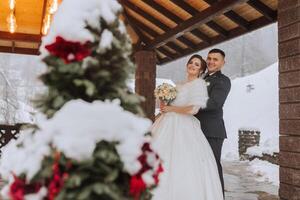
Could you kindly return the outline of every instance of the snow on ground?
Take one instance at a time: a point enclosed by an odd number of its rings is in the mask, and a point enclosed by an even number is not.
[[[274,152],[279,152],[279,114],[278,77],[278,63],[274,63],[274,64],[255,74],[241,78],[239,78],[232,80],[232,87],[230,93],[224,106],[224,119],[228,136],[224,143],[222,156],[224,160],[238,160],[238,129],[247,129],[260,130],[261,133],[260,144],[261,145],[249,148],[247,152],[252,155],[260,156],[263,153],[271,154]],[[279,167],[266,161],[256,159],[248,163],[251,164],[247,169],[256,175],[258,181],[266,181],[278,186],[279,182]]]
[[[256,180],[260,182],[269,182],[273,184],[274,185],[279,186],[279,166],[266,161],[264,161],[257,159],[252,160],[254,161],[249,162],[250,165],[247,170],[251,171],[252,172],[256,175]]]
[[[261,146],[264,151],[270,150],[278,152],[279,122],[278,104],[279,100],[278,93],[278,63],[274,63],[274,64],[255,74],[241,78],[237,78],[233,80],[231,90],[224,106],[224,119],[228,136],[224,143],[223,152],[223,159],[230,160],[238,159],[238,130],[248,128],[261,131]]]
[[[250,155],[257,156],[262,156],[263,154],[267,154],[271,155],[275,152],[279,152],[279,138],[277,137],[273,137],[266,140],[266,141],[260,144],[260,146],[256,146],[248,148],[246,153]]]

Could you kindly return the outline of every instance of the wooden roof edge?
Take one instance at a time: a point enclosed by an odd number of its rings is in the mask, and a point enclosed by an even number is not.
[[[176,38],[180,35],[181,35],[198,27],[201,25],[211,21],[214,17],[218,16],[223,13],[228,11],[238,4],[241,4],[246,2],[249,0],[221,0],[206,9],[201,12],[198,13],[192,17],[185,21],[181,23],[177,26],[168,32],[165,33],[159,36],[153,41],[148,45],[147,44],[148,48],[154,48],[158,46],[162,45],[167,42]],[[227,33],[226,34],[224,33],[226,37]]]
[[[276,18],[271,21],[263,16],[252,22],[248,30],[243,29],[242,27],[238,27],[230,31],[229,36],[225,38],[221,36],[216,36],[212,41],[210,44],[200,43],[196,49],[186,49],[184,53],[183,54],[175,55],[171,58],[166,57],[158,61],[158,65],[163,65],[189,55],[194,53],[205,49],[218,44],[228,41],[237,37],[251,32],[268,25],[277,22]]]
[[[17,41],[28,42],[33,42],[40,43],[41,41],[42,35],[38,34],[34,34],[18,33],[13,33],[2,31],[0,31],[0,39],[3,40]]]
[[[0,53],[10,53],[17,54],[34,55],[38,55],[40,54],[39,49],[27,48],[14,47],[0,46]]]

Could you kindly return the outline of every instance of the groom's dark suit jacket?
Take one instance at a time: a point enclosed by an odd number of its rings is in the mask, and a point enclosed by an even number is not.
[[[223,106],[231,87],[230,79],[219,71],[218,71],[213,74],[209,76],[204,78],[207,83],[209,100],[208,99],[206,108],[201,108],[195,116],[200,120],[202,130],[206,137],[221,138],[227,138],[227,136],[223,119]]]

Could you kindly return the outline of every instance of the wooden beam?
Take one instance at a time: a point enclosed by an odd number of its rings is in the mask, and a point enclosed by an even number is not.
[[[143,0],[144,2],[159,12],[163,15],[175,22],[177,24],[179,24],[183,22],[184,20],[179,17],[178,16],[174,14],[170,11],[159,4],[152,0]],[[205,34],[200,31],[201,30],[195,29],[192,32],[193,36],[194,35],[203,41],[207,43],[211,42],[210,41],[210,38]],[[193,46],[191,46],[187,43],[184,42],[186,40],[184,39],[180,42],[183,42],[183,43],[191,48],[193,48]]]
[[[238,25],[247,30],[248,28],[249,30],[250,23],[245,19],[235,12],[231,10],[232,11],[229,11],[223,14],[225,15],[225,16]],[[218,2],[218,0],[204,0],[207,4],[211,6],[212,4],[213,6],[213,4]]]
[[[220,25],[213,21],[210,21],[206,23],[206,25],[215,31],[220,35],[223,37],[227,37],[229,33],[229,32],[222,27]]]
[[[40,54],[38,49],[25,48],[13,47],[15,48],[4,46],[0,46],[0,52],[5,53],[21,54],[34,55],[38,55]]]
[[[179,54],[174,54],[170,52],[162,46],[156,49],[158,50],[163,54],[168,57],[172,59],[174,59],[179,56],[181,55]]]
[[[172,49],[177,52],[182,53],[184,53],[184,49],[183,49],[173,42],[169,42],[164,45]]]
[[[159,32],[158,34],[157,32],[146,25],[133,17],[129,15],[127,16],[130,21],[136,25],[139,29],[144,31],[146,32],[153,37],[155,37],[159,36]]]
[[[142,10],[138,7],[135,5],[131,3],[127,0],[119,0],[123,6],[125,6],[131,10],[132,10],[141,16],[149,21],[153,24],[158,27],[164,31],[166,31],[170,29],[171,28],[164,24],[162,22],[146,12]]]
[[[147,4],[153,8],[154,9],[161,13],[161,14],[165,16],[174,22],[178,24],[178,22],[184,21],[181,18],[174,14],[170,11],[155,1],[151,0],[143,0],[143,2]]]
[[[204,43],[199,44],[197,48],[193,50],[189,49],[186,49],[184,53],[179,56],[175,56],[172,60],[163,59],[160,61],[160,65],[165,64],[167,63],[175,60],[193,53],[204,49],[217,44],[224,42],[250,32],[258,29],[265,26],[270,24],[276,22],[276,20],[270,21],[264,17],[260,17],[262,18],[257,19],[252,22],[251,23],[248,31],[240,27],[235,28],[235,29],[230,31],[228,37],[226,38],[220,37],[222,36],[217,36],[213,39],[211,44],[208,45]]]
[[[186,2],[179,0],[172,0],[172,2],[179,6],[191,15],[194,16],[198,14],[199,12],[199,11]],[[209,21],[211,22],[206,23],[209,27],[224,37],[226,37],[228,33],[226,30],[215,22],[213,21]],[[199,29],[194,29],[197,30]]]
[[[128,8],[134,11],[148,20],[156,26],[157,26],[166,32],[172,29],[165,25],[155,18],[149,14],[148,14],[144,11],[140,10],[140,8],[139,8],[128,1],[126,0],[120,0],[120,1],[124,7],[124,5]],[[152,36],[155,37],[159,34],[152,29],[148,27],[138,20],[133,20],[133,17],[130,17],[127,13],[127,18],[138,27],[139,27],[144,30]],[[177,46],[177,44],[173,43],[173,47],[176,46]],[[177,50],[178,49],[181,49],[178,45]],[[145,44],[149,43],[149,41],[147,42],[145,42]],[[142,33],[141,35],[143,35]],[[145,38],[144,39],[145,41]]]
[[[162,45],[167,42],[172,40],[182,35],[186,32],[188,32],[210,21],[216,17],[228,11],[234,7],[235,6],[248,1],[249,0],[220,0],[218,2],[206,9],[185,21],[181,23],[176,27],[170,31],[163,34],[159,36],[146,47],[149,48],[154,48]]]
[[[259,0],[251,0],[247,2],[249,5],[266,17],[269,21],[273,21],[273,20],[277,19],[277,12],[273,10]]]
[[[33,34],[17,33],[12,33],[8,32],[0,31],[0,39],[3,40],[19,41],[28,42],[39,42],[40,44],[41,40],[41,35]]]
[[[127,17],[131,23],[137,24],[135,25],[140,28],[146,32],[151,36],[154,37],[154,38],[159,36],[159,34],[139,21],[135,19],[129,15],[127,15]],[[170,43],[172,47],[169,48],[171,48],[178,51],[179,52],[183,52],[183,49],[176,44],[172,42],[167,43],[170,45]],[[167,56],[173,56],[167,52],[163,50],[160,52],[164,51],[163,53]],[[189,41],[191,46],[195,48],[196,48],[196,44],[193,43]],[[144,44],[146,45],[150,43],[152,41],[149,39],[146,40],[148,41]],[[182,40],[186,43],[189,43],[186,40],[185,41],[182,36]],[[144,35],[145,38],[146,36],[140,31],[142,35]],[[178,50],[179,49],[181,50]]]
[[[209,44],[211,41],[211,40],[207,35],[203,33],[199,30],[197,29],[195,29],[191,31],[191,33],[200,39],[204,42]]]
[[[250,23],[245,19],[235,12],[233,11],[229,11],[223,14],[230,19],[232,21],[238,25],[246,30],[248,30],[250,25]]]
[[[160,65],[162,65],[172,61],[173,60],[167,57],[161,59],[160,60],[159,58],[157,64]]]
[[[189,13],[189,14],[193,16],[194,15],[198,13],[199,13],[199,11],[186,2],[182,0],[171,0],[172,4],[173,3],[185,11]]]
[[[136,49],[140,49],[141,47],[141,46],[140,42],[144,42],[142,43],[147,44],[151,41],[142,33],[143,32],[139,30],[141,29],[139,29],[137,24],[134,23],[136,22],[131,21],[131,19],[126,11],[124,9],[124,13],[123,11],[125,19],[128,23],[133,29],[138,36],[140,41],[138,41],[138,44]]]
[[[197,44],[194,43],[188,39],[184,36],[181,36],[177,38],[177,40],[183,43],[192,49],[193,49],[197,48]]]

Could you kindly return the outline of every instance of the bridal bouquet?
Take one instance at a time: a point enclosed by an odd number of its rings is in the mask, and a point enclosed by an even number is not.
[[[166,83],[162,83],[164,84],[158,86],[154,91],[154,93],[155,97],[159,99],[167,105],[171,103],[176,97],[177,95],[177,91],[175,87],[170,84]]]

